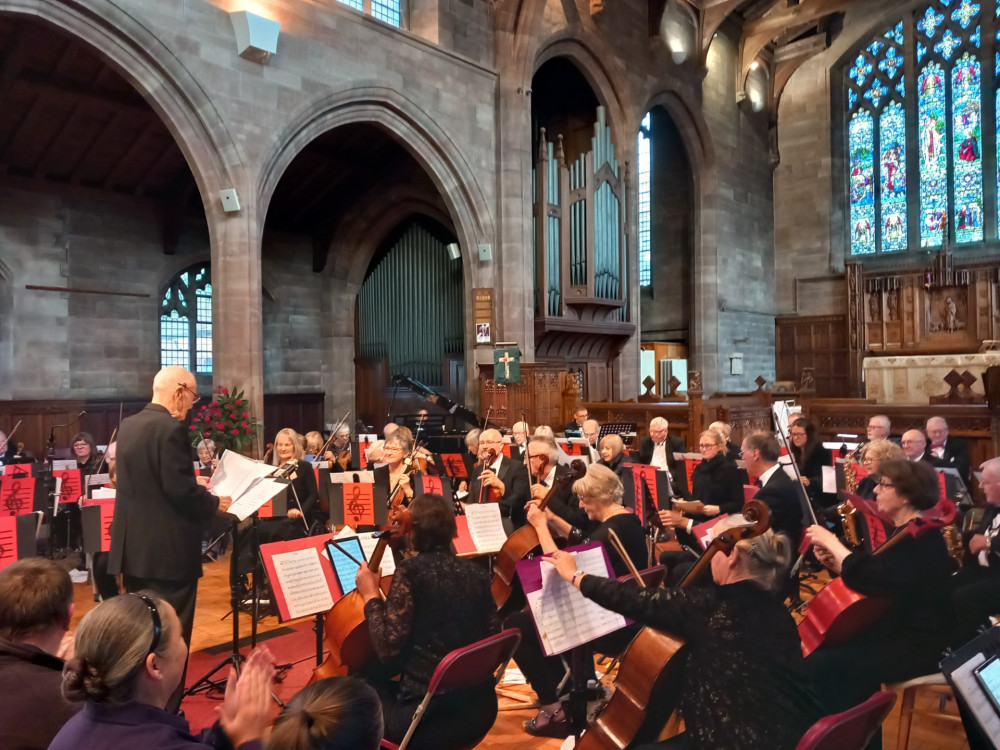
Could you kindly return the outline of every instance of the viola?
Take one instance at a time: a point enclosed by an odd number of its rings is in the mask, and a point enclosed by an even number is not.
[[[322,664],[314,669],[309,683],[329,677],[360,674],[376,657],[364,611],[364,600],[355,589],[338,600],[326,615],[324,626],[324,646],[330,652]],[[370,570],[377,572],[384,553],[395,533],[391,528],[381,532],[375,549],[368,564]]]
[[[673,658],[684,645],[683,640],[645,626],[636,636],[623,654],[615,684],[615,692],[602,713],[589,726],[576,745],[577,750],[623,750],[634,743],[651,742],[656,740],[671,705],[675,705],[679,696],[676,686],[683,669],[680,660]],[[743,507],[743,517],[753,525],[728,529],[715,537],[711,544],[679,586],[687,587],[709,567],[712,557],[719,552],[730,554],[738,541],[762,535],[770,526],[770,510],[762,500],[751,500]]]
[[[798,627],[803,653],[806,657],[823,644],[833,645],[847,640],[869,628],[887,613],[892,603],[890,599],[878,597],[867,597],[849,588],[841,578],[837,576],[810,601],[804,618]],[[945,527],[953,523],[957,510],[955,502],[943,498],[936,506],[911,522],[871,553],[877,555],[883,553],[904,539],[915,537],[932,529]]]
[[[506,605],[512,593],[517,563],[541,548],[537,532],[533,526],[526,524],[509,536],[499,551],[495,565],[495,575],[490,587],[498,609]],[[555,494],[567,485],[584,477],[586,473],[586,464],[578,459],[571,463],[571,471],[561,476],[557,476],[547,494],[538,502],[538,510],[544,511]],[[539,477],[545,473],[543,465],[539,471]]]

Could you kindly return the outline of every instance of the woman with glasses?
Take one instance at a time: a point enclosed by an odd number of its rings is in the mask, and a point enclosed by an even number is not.
[[[624,443],[619,435],[606,435],[600,442],[600,452],[601,458],[598,463],[609,468],[621,479],[623,468],[627,456],[624,451]]]
[[[53,740],[49,750],[101,750],[114,747],[153,750],[161,748],[232,748],[250,750],[262,748],[261,739],[269,722],[271,687],[274,670],[273,659],[265,647],[257,649],[242,668],[239,678],[231,667],[218,721],[210,728],[194,736],[186,720],[163,709],[183,677],[188,650],[181,634],[181,625],[172,605],[151,592],[117,596],[93,609],[81,620],[76,634],[74,658],[67,662],[63,675],[63,692],[68,700],[83,703],[84,709],[71,718]]]
[[[876,495],[875,491],[880,477],[880,465],[882,461],[890,459],[903,459],[905,456],[901,447],[887,439],[878,439],[868,442],[862,449],[862,462],[868,474],[857,483],[856,494],[867,500],[876,500]]]
[[[88,475],[95,473],[102,462],[102,456],[97,449],[95,441],[91,434],[86,432],[80,432],[72,437],[71,445],[74,457],[81,472]]]
[[[851,551],[823,526],[811,525],[806,532],[820,562],[834,574],[839,574],[848,588],[863,595],[885,599],[889,608],[887,614],[870,628],[837,645],[820,645],[805,661],[826,713],[840,712],[867,699],[884,684],[903,681],[939,671],[938,664],[943,650],[947,647],[953,620],[950,597],[951,558],[938,528],[911,529],[910,524],[939,502],[939,486],[936,472],[928,463],[891,459],[879,462],[880,478],[875,493],[879,513],[890,520],[893,529],[889,542],[902,533],[909,536],[872,553],[862,549]]]
[[[815,508],[829,508],[836,504],[836,495],[823,492],[823,468],[834,466],[831,450],[823,446],[817,435],[815,426],[805,418],[798,418],[791,423],[789,429],[790,451],[798,467],[802,482],[806,489],[810,500]]]
[[[275,435],[274,462],[278,467],[276,475],[291,480],[287,493],[287,513],[285,518],[265,519],[261,526],[261,542],[298,539],[306,536],[313,525],[324,520],[318,510],[318,490],[312,465],[304,460],[304,450],[297,431],[285,427]]]

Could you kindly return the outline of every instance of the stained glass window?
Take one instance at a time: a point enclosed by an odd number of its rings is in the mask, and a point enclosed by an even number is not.
[[[651,282],[650,204],[651,188],[651,141],[650,137],[651,117],[648,112],[643,119],[640,128],[637,142],[638,156],[638,240],[639,258],[638,269],[640,286],[649,286]]]
[[[903,69],[904,27],[901,21],[881,33],[852,58],[846,70],[847,88],[847,109],[850,116],[847,129],[849,174],[849,224],[851,255],[864,255],[905,250],[908,242],[907,223],[906,132],[907,122],[903,103],[906,91]]]
[[[212,353],[212,293],[210,268],[206,263],[187,268],[177,275],[166,288],[161,299],[160,336],[161,366],[180,365],[197,374],[211,374],[213,366]]]
[[[984,101],[1000,110],[1000,0],[986,6],[997,22],[983,28],[982,3],[974,0],[926,0],[894,26],[862,41],[843,62],[849,222],[848,235],[851,255],[867,255],[979,243],[987,239],[985,226],[1000,227],[1000,212],[996,205],[984,205],[984,151],[992,164],[1000,134],[1000,121],[984,143],[982,129]],[[981,46],[984,33],[995,37],[992,50],[995,68],[988,100],[982,91]],[[906,87],[905,43],[915,52],[913,85]],[[1000,172],[996,181],[1000,192]]]

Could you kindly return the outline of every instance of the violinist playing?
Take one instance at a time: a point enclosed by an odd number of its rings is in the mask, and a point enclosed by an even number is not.
[[[451,545],[457,531],[452,504],[440,495],[426,494],[416,497],[411,504],[412,528],[410,544],[417,554],[399,562],[384,602],[380,596],[381,571],[373,572],[363,564],[356,575],[357,590],[365,602],[364,611],[375,652],[384,666],[395,665],[391,671],[401,673],[401,680],[372,679],[382,701],[386,740],[400,743],[440,661],[447,653],[498,632],[499,623],[485,568],[457,557]],[[433,698],[408,747],[418,750],[454,750],[468,746],[491,728],[498,712],[495,686],[491,678],[479,687],[444,694]]]
[[[302,538],[308,535],[308,530],[314,523],[322,520],[317,512],[318,492],[315,476],[312,466],[304,460],[304,449],[296,431],[286,428],[279,431],[275,437],[274,460],[278,468],[278,474],[290,480],[287,496],[287,513],[286,518],[262,519],[259,526],[261,542],[285,541]]]
[[[610,530],[617,534],[633,564],[639,570],[646,566],[647,552],[644,529],[638,518],[621,504],[625,489],[617,476],[607,467],[591,464],[583,478],[573,483],[572,490],[578,496],[580,507],[595,525],[587,541],[599,541],[604,544],[616,575],[629,574],[628,565],[609,543]],[[536,736],[567,737],[569,728],[557,691],[565,671],[560,656],[545,656],[531,613],[520,612],[507,617],[504,627],[516,627],[521,630],[522,640],[513,657],[537,695],[540,706],[539,714],[525,724],[525,731]],[[528,507],[528,521],[536,529],[543,553],[552,553],[558,549],[549,528],[550,524],[565,537],[570,535],[570,524],[553,513],[549,507],[540,512],[534,500]],[[639,628],[628,627],[594,640],[589,646],[604,653],[617,653],[625,649]],[[537,438],[533,438],[529,445],[529,456],[537,449]]]
[[[408,506],[415,493],[410,479],[416,470],[415,465],[408,461],[409,455],[405,438],[394,431],[384,442],[382,458],[389,470],[389,493],[390,507]]]
[[[479,461],[473,469],[471,488],[467,503],[499,501],[501,516],[508,520],[514,530],[526,522],[525,506],[530,497],[530,482],[527,469],[523,462],[511,459],[503,455],[502,449],[503,443],[499,430],[489,429],[483,431],[479,437]]]
[[[953,620],[949,585],[953,565],[939,528],[926,528],[874,553],[859,549],[852,552],[825,528],[814,524],[806,530],[819,561],[834,574],[840,574],[847,587],[860,594],[888,599],[890,611],[871,628],[837,645],[821,645],[807,657],[806,665],[825,713],[837,713],[864,701],[885,684],[939,672],[938,663],[948,643]],[[924,462],[911,462],[904,459],[888,459],[880,462],[876,501],[880,515],[891,520],[892,531],[886,546],[899,534],[907,534],[909,525],[939,502],[939,486],[935,468]]]
[[[350,439],[350,428],[345,425],[341,425],[336,431],[331,448],[323,454],[322,460],[331,462],[331,467],[335,465],[344,471],[350,466],[352,457]]]
[[[716,586],[679,589],[647,588],[578,572],[573,555],[560,551],[548,559],[561,576],[598,604],[645,625],[685,638],[686,645],[675,657],[684,658],[678,705],[649,706],[648,712],[666,721],[673,709],[679,706],[685,721],[685,732],[660,743],[642,747],[714,750],[718,748],[791,750],[821,714],[807,684],[795,621],[774,594],[788,566],[792,550],[787,538],[767,530],[762,535],[737,542],[730,555],[716,554],[711,560],[711,570]],[[740,522],[736,516],[719,522],[724,529]]]

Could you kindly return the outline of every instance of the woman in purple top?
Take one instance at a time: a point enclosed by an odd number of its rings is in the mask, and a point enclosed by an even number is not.
[[[82,619],[76,633],[75,658],[67,663],[63,677],[63,692],[67,699],[84,703],[84,708],[65,724],[50,746],[50,750],[95,750],[112,747],[138,747],[144,750],[168,750],[194,748],[236,748],[240,750],[259,750],[262,746],[261,738],[269,722],[270,686],[274,670],[272,657],[265,648],[255,651],[245,665],[239,679],[231,668],[219,720],[210,728],[194,736],[186,720],[163,710],[183,676],[188,650],[181,634],[180,622],[172,606],[153,593],[140,593],[115,597],[99,605]]]

